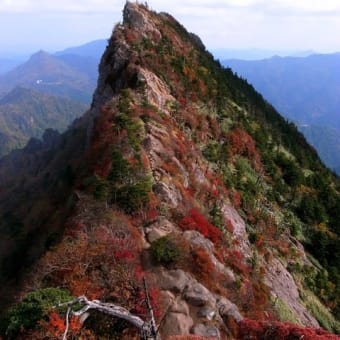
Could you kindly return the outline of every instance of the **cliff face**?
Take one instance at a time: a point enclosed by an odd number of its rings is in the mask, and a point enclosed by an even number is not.
[[[73,194],[73,213],[63,225],[63,233],[25,279],[25,291],[36,290],[51,286],[65,288],[74,296],[82,295],[122,305],[132,312],[147,318],[141,279],[146,277],[150,287],[150,296],[158,321],[165,312],[160,329],[163,338],[174,335],[193,334],[217,339],[259,337],[270,330],[273,339],[280,332],[303,335],[301,328],[273,322],[279,320],[317,328],[327,314],[328,330],[336,331],[338,324],[323,303],[336,303],[332,296],[319,298],[301,273],[309,271],[311,281],[322,271],[312,263],[299,240],[306,241],[305,230],[311,230],[316,221],[307,221],[298,210],[306,194],[320,195],[312,180],[315,174],[323,173],[327,185],[338,200],[335,179],[323,167],[316,155],[293,126],[287,124],[249,85],[215,62],[198,37],[190,34],[167,13],[156,14],[142,5],[128,2],[125,7],[123,24],[116,26],[100,64],[98,84],[90,111],[82,121],[87,130],[87,148],[83,156],[71,166],[75,178],[68,188]],[[112,336],[129,339],[133,338],[133,331],[118,320],[112,322],[99,315],[91,315],[82,328],[71,330],[95,338]],[[319,221],[335,241],[337,236],[334,225]],[[328,337],[320,331],[320,339]],[[314,308],[322,310],[318,316]]]

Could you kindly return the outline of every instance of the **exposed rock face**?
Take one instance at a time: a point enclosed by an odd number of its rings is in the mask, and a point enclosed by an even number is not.
[[[233,230],[233,238],[239,243],[239,247],[243,254],[247,257],[249,257],[251,253],[250,246],[244,220],[242,219],[238,213],[233,207],[228,204],[226,204],[222,206],[222,211],[226,220],[230,222],[232,226]]]
[[[159,282],[160,287],[165,290],[169,290],[175,293],[182,293],[187,286],[189,282],[192,279],[190,275],[182,270],[177,269],[179,270],[162,271],[164,270],[161,271],[158,277],[160,281]]]
[[[187,286],[186,290],[184,292],[184,298],[190,305],[195,306],[205,306],[209,305],[214,304],[215,300],[211,293],[202,285],[198,283],[191,283],[191,284]]]
[[[294,280],[292,276],[278,259],[273,259],[271,263],[267,267],[266,278],[266,282],[271,289],[274,298],[278,297],[284,301],[298,317],[301,322],[306,325],[311,325],[318,328],[318,322],[310,314],[302,304],[300,300],[298,289]]]
[[[220,338],[220,334],[219,329],[213,326],[207,326],[203,324],[198,324],[193,327],[192,332],[193,334],[204,337],[217,339],[219,340]]]
[[[212,325],[207,325],[200,323],[201,321],[218,323],[228,325],[228,322],[240,322],[243,318],[240,313],[237,306],[224,297],[218,296],[213,294],[189,274],[181,270],[164,270],[164,269],[155,273],[159,280],[159,284],[165,293],[165,301],[169,308],[169,316],[165,316],[166,324],[170,326],[171,322],[175,322],[175,327],[171,332],[172,335],[186,334],[192,333],[197,335],[219,339],[220,335],[219,329]],[[185,329],[188,333],[179,333]],[[162,327],[163,331],[170,329]],[[190,323],[193,327],[188,330]],[[183,320],[183,324],[180,324],[180,320]]]
[[[171,184],[167,184],[163,182],[158,182],[153,187],[154,191],[159,198],[164,202],[168,204],[173,207],[174,207],[178,206],[180,199],[181,201],[181,196],[177,190]]]
[[[158,77],[153,73],[145,69],[140,69],[138,75],[138,80],[146,86],[146,94],[148,99],[151,104],[156,106],[165,113],[169,114],[168,110],[168,106],[172,103],[176,102],[175,98],[171,95],[168,86]]]
[[[184,231],[183,237],[191,244],[195,246],[200,247],[204,249],[210,254],[212,254],[214,247],[213,243],[208,239],[202,236],[203,235],[196,231],[186,231],[185,233]]]
[[[161,332],[164,334],[168,334],[169,336],[174,335],[186,334],[190,334],[191,327],[194,325],[192,318],[181,313],[174,313],[170,312],[166,318],[161,328]]]
[[[240,322],[243,318],[239,311],[237,306],[224,297],[221,297],[217,299],[217,305],[219,313],[220,314],[222,318],[231,318],[237,322]]]
[[[155,222],[148,226],[145,231],[147,235],[147,240],[151,243],[156,240],[169,234],[175,231],[176,229],[175,225],[169,221],[165,218],[158,218]]]
[[[154,22],[155,21],[150,21],[150,16],[148,10],[145,8],[143,8],[136,3],[131,2],[127,2],[123,12],[123,16],[124,24],[134,28],[138,31],[144,36],[152,36],[155,40],[159,40],[161,38],[161,34]]]

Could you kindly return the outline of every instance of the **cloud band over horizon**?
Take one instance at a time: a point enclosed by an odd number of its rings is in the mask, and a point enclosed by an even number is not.
[[[322,2],[314,0],[211,0],[166,0],[158,1],[148,1],[149,7],[157,11],[165,11],[170,13],[191,31],[199,35],[207,46],[211,48],[224,48],[309,49],[324,51],[340,51],[340,43],[336,33],[340,31],[340,0],[323,0]],[[2,32],[7,32],[0,37],[1,50],[18,48],[28,49],[31,43],[32,48],[56,49],[82,43],[96,39],[109,37],[114,24],[121,20],[121,12],[126,0],[2,0],[0,4],[0,28]]]

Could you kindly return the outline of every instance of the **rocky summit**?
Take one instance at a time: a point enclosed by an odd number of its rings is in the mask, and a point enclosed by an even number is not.
[[[145,5],[127,2],[123,11],[123,23],[116,25],[100,63],[98,83],[90,110],[51,146],[48,141],[8,156],[0,167],[1,263],[3,312],[0,327],[1,334],[7,339],[60,339],[65,334],[72,339],[338,339],[339,325],[339,230],[340,198],[338,178],[326,168],[293,124],[287,122],[245,81],[215,61],[197,36],[189,32],[168,13],[155,13]],[[16,164],[26,165],[15,172]],[[77,306],[71,302],[79,297]]]

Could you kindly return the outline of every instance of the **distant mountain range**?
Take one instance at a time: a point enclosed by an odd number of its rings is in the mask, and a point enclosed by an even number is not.
[[[301,125],[297,127],[304,134],[309,143],[315,147],[323,161],[333,170],[338,174],[340,174],[340,131],[330,126],[316,125]]]
[[[107,45],[108,44],[106,39],[99,39],[101,40],[97,40],[86,43],[85,44],[73,47],[67,48],[64,50],[55,53],[55,56],[70,55],[75,55],[82,56],[91,57],[99,61]]]
[[[305,134],[308,140],[318,151],[324,162],[332,169],[340,169],[340,156],[338,152],[340,136],[340,122],[339,118],[340,96],[340,54],[303,56],[312,53],[312,51],[295,53],[301,57],[274,57],[262,60],[248,60],[228,59],[221,63],[231,68],[251,83],[286,117],[296,123]],[[21,86],[52,95],[71,99],[88,105],[91,101],[93,91],[96,85],[98,72],[98,63],[107,43],[106,38],[66,49],[52,54],[40,51],[30,57],[29,60],[2,75],[1,71],[14,65],[15,61],[5,60],[0,60],[0,97],[10,91],[17,86]],[[247,59],[257,59],[275,54],[285,55],[289,52],[269,51],[254,49],[243,50],[227,49],[213,50],[214,56],[221,59],[236,57]]]
[[[287,118],[293,121],[301,128],[310,143],[316,148],[324,162],[332,169],[340,169],[339,143],[340,139],[340,53],[322,55],[313,55],[305,58],[279,57],[256,61],[235,60],[224,60],[223,64],[231,68],[254,85],[257,90]]]
[[[43,51],[36,52],[25,62],[19,64],[19,59],[0,59],[0,157],[7,154],[10,150],[23,147],[31,137],[41,138],[45,129],[52,128],[61,132],[65,130],[73,120],[87,110],[92,99],[92,94],[96,86],[98,74],[98,63],[106,44],[106,40],[99,40],[80,46],[70,48],[53,55]]]
[[[0,58],[0,75],[5,73],[9,71],[19,65],[22,61],[21,59],[9,58]]]
[[[67,97],[79,101],[86,103],[90,103],[93,91],[96,84],[98,61],[91,57],[72,55],[67,55],[53,56],[44,51],[40,51],[31,56],[29,60],[10,71],[0,76],[0,93],[4,94],[8,92],[16,86],[23,86],[54,95]]]
[[[260,60],[271,57],[276,56],[287,57],[285,56],[300,57],[305,57],[316,53],[312,50],[298,51],[270,50],[251,48],[253,49],[238,49],[220,48],[218,49],[214,49],[211,51],[216,58],[222,60],[230,59],[253,60]]]
[[[84,104],[64,98],[59,98],[46,94],[41,93],[31,89],[17,87],[0,100],[0,157],[4,155],[13,149],[23,147],[31,137],[41,138],[46,128],[52,127],[60,132],[65,130],[73,120],[85,112],[88,106]]]

